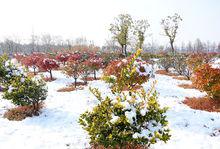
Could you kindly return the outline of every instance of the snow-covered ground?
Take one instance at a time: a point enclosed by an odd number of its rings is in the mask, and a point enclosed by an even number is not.
[[[41,115],[37,117],[27,118],[22,121],[9,121],[2,117],[4,112],[9,108],[14,106],[8,101],[4,100],[0,100],[0,149],[9,149],[13,148],[22,149],[81,149],[89,147],[89,140],[86,133],[78,123],[79,116],[87,109],[93,107],[97,102],[94,97],[90,92],[88,86],[83,90],[68,92],[57,92],[57,90],[73,82],[74,80],[70,78],[66,78],[61,72],[57,71],[52,74],[57,78],[57,80],[47,83],[49,92],[47,100],[45,102],[45,107],[42,111]],[[220,149],[220,135],[212,136],[213,132],[220,128],[220,113],[214,113],[191,109],[182,103],[185,97],[202,96],[206,94],[193,89],[184,89],[177,86],[178,84],[185,83],[190,83],[190,81],[183,81],[175,80],[168,76],[156,75],[156,77],[143,85],[146,90],[156,78],[157,82],[156,88],[159,93],[159,101],[162,106],[168,106],[169,108],[167,114],[172,137],[166,144],[161,142],[152,146],[153,149]],[[102,81],[91,81],[89,86],[98,88],[107,95],[110,91],[107,84]]]

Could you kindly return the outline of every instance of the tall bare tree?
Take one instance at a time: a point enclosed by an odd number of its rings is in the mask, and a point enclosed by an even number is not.
[[[179,14],[176,13],[172,16],[167,16],[166,18],[162,19],[161,24],[165,34],[165,37],[166,35],[169,39],[170,44],[172,53],[174,54],[175,50],[174,47],[174,43],[177,33],[177,31],[179,27],[179,25],[182,20],[182,19]]]
[[[131,28],[133,23],[132,18],[129,14],[120,14],[116,19],[115,17],[114,23],[110,24],[110,30],[113,35],[113,38],[117,40],[117,41],[120,45],[121,46],[122,54],[126,54],[124,55],[127,56],[127,46],[129,43],[129,32]]]

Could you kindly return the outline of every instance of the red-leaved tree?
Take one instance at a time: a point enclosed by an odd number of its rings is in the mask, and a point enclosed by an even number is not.
[[[32,54],[27,56],[22,59],[22,64],[23,64],[27,67],[32,67],[34,71],[34,75],[36,75],[36,68],[38,67],[38,63],[42,57],[41,55],[37,54]]]
[[[87,64],[91,71],[93,71],[94,77],[94,79],[98,79],[96,77],[96,71],[97,71],[101,68],[103,67],[103,59],[99,57],[92,57],[85,62]]]
[[[58,53],[56,56],[56,60],[63,63],[64,67],[65,65],[65,64],[68,60],[70,56],[70,54],[68,53]]]
[[[59,64],[58,63],[55,59],[47,58],[44,58],[40,59],[37,65],[39,66],[39,68],[50,73],[50,78],[52,81],[53,77],[52,74],[52,70],[59,68]]]
[[[81,68],[82,60],[82,55],[78,53],[74,53],[76,54],[71,54],[68,60],[67,64],[64,69],[64,73],[70,77],[73,77],[75,81],[74,83],[75,85],[75,89],[77,85],[77,80],[81,74],[82,72],[82,66]]]

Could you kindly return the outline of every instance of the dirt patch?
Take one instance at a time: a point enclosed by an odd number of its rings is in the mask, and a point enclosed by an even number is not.
[[[43,80],[47,82],[51,82],[57,79],[58,78],[52,78],[52,79],[49,77],[44,77]]]
[[[192,84],[180,84],[177,86],[185,89],[196,89],[196,87]]]
[[[186,78],[188,77],[180,76],[174,76],[171,78],[178,80],[190,80]]]
[[[68,86],[57,90],[57,92],[70,92],[76,90],[81,90],[85,88],[83,87],[87,85],[87,84],[83,82],[77,82],[76,84],[76,88],[74,84],[74,83]]]
[[[158,70],[154,73],[158,74],[170,76],[178,76],[178,74],[173,73],[165,71],[166,70]]]
[[[100,80],[102,78],[98,77],[96,79],[93,77],[89,77],[85,80],[89,81]]]
[[[215,99],[215,100],[208,97],[202,97],[198,98],[194,97],[192,98],[186,97],[186,99],[182,102],[185,104],[189,106],[190,108],[198,110],[202,110],[212,112],[220,112],[220,99]]]

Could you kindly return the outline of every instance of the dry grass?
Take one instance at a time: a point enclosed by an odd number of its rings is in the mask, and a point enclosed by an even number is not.
[[[180,76],[174,76],[171,78],[178,80],[190,80],[186,78],[188,77]]]
[[[96,79],[93,77],[89,77],[85,80],[89,81],[100,80],[102,78],[98,77]]]
[[[191,98],[186,97],[186,99],[182,102],[187,105],[193,109],[202,110],[212,112],[220,112],[220,99],[215,99],[215,100],[208,97],[204,97],[196,98],[195,97]]]
[[[76,89],[74,84],[72,84],[68,86],[57,90],[57,92],[70,92],[76,90],[81,90],[85,88],[83,87],[87,85],[87,84],[83,82],[77,82],[76,85],[77,86]]]
[[[158,74],[170,76],[179,76],[177,74],[168,72],[164,70],[158,70],[154,73]]]
[[[196,87],[192,84],[179,84],[178,86],[185,89],[196,89]]]
[[[20,121],[26,118],[27,117],[38,116],[39,114],[40,109],[43,107],[43,104],[40,104],[37,110],[38,111],[34,110],[33,106],[20,106],[15,108],[9,109],[9,110],[5,112],[3,117],[8,119],[9,120],[16,121]]]

